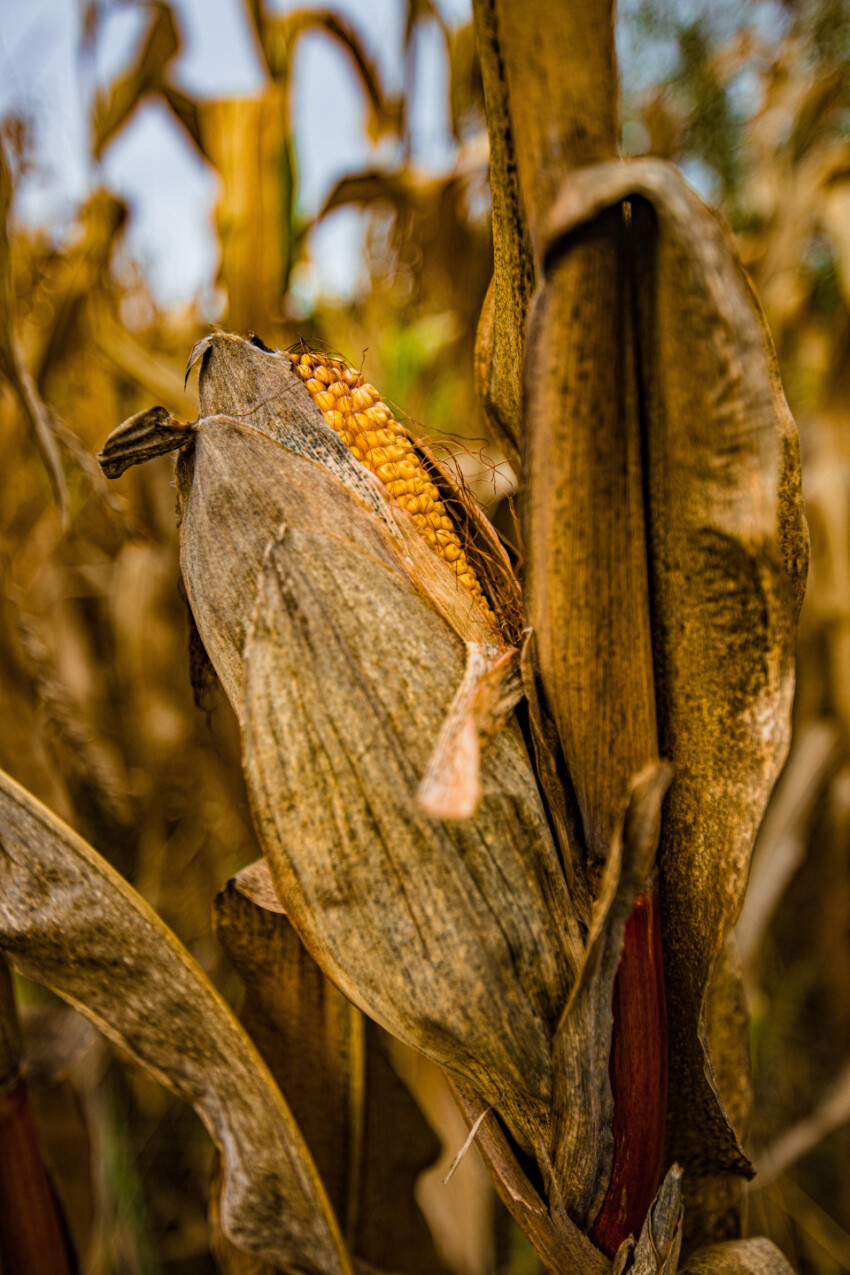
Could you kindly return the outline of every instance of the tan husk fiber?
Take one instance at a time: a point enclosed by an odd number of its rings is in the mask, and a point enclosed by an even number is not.
[[[197,964],[143,900],[91,847],[5,774],[0,771],[0,948],[17,970],[65,998],[157,1079],[194,1106],[223,1156],[225,1171],[220,1208],[223,1227],[233,1242],[281,1266],[321,1275],[351,1275],[352,1267],[322,1183],[295,1121],[253,1044]]]

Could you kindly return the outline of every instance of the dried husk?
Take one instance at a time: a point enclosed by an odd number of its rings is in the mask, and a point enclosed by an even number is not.
[[[432,821],[417,806],[415,794],[463,669],[463,648],[435,611],[386,565],[349,544],[288,527],[267,554],[253,627],[246,645],[245,764],[257,828],[278,890],[308,951],[350,998],[390,1031],[471,1080],[487,1101],[502,1106],[514,1126],[529,1136],[548,1116],[551,1029],[563,1005],[581,943],[521,738],[515,725],[501,730],[481,756],[482,800],[475,818],[454,825]]]
[[[0,772],[0,949],[18,971],[61,995],[158,1080],[194,1106],[223,1157],[225,1169],[220,1209],[224,1230],[236,1244],[286,1268],[292,1267],[319,1275],[351,1275],[352,1268],[328,1199],[297,1125],[254,1046],[198,966],[150,908],[94,850],[10,778]]]
[[[632,1275],[677,1275],[682,1239],[683,1206],[682,1201],[682,1170],[674,1164],[669,1171],[647,1216],[634,1248],[633,1261],[628,1268]],[[617,1259],[615,1258],[612,1271],[617,1272]]]
[[[550,1150],[559,1208],[584,1227],[592,1223],[603,1201],[611,1174],[614,1148],[611,1123],[613,1107],[609,1076],[609,1054],[613,1022],[612,1007],[614,983],[619,965],[625,927],[639,894],[647,887],[658,847],[661,805],[671,781],[672,767],[660,762],[645,769],[632,783],[629,802],[611,847],[595,903],[583,963],[555,1037],[553,1052],[554,1080]]]
[[[413,1194],[416,1177],[436,1159],[441,1146],[386,1057],[386,1036],[330,984],[303,947],[277,899],[264,860],[240,871],[215,899],[216,934],[246,986],[239,1017],[264,1058],[301,1128],[353,1253],[374,1268],[414,1275],[436,1275],[443,1269]],[[231,1248],[223,1270],[239,1269],[243,1256]]]
[[[531,321],[527,366],[529,393],[529,621],[535,626],[542,681],[558,724],[594,853],[613,799],[612,767],[600,745],[599,715],[578,716],[619,686],[609,710],[638,716],[625,731],[651,748],[647,695],[654,679],[660,751],[676,770],[662,824],[660,860],[671,1070],[668,1154],[700,1177],[729,1170],[749,1171],[739,1140],[723,1109],[707,1052],[704,1023],[705,996],[717,956],[740,908],[753,837],[788,745],[795,626],[808,546],[800,503],[797,439],[774,371],[760,315],[722,228],[672,168],[654,160],[596,166],[575,172],[547,220],[542,242],[549,272]],[[587,416],[580,342],[567,348],[554,341],[559,319],[606,286],[604,273],[584,274],[589,243],[604,255],[613,235],[621,242],[620,274],[634,257],[636,315],[620,346],[627,365],[629,341],[640,349],[640,436],[635,453],[635,530],[640,520],[638,482],[645,492],[647,578],[626,572],[611,589],[610,527],[596,554],[585,554],[587,523],[576,518],[573,479],[582,463],[599,467],[598,503],[605,504],[605,455],[598,452],[599,418]],[[587,668],[594,642],[611,662],[606,687]],[[568,630],[576,656],[571,662],[554,635]],[[592,338],[583,327],[589,375],[597,364]],[[619,224],[618,200],[631,199],[631,225]],[[645,657],[651,598],[652,660]],[[551,397],[553,377],[567,417]],[[601,517],[616,522],[620,514],[602,509]],[[549,449],[557,445],[559,460],[553,467]],[[618,734],[610,716],[606,739]],[[565,534],[554,547],[556,526]]]
[[[548,1121],[551,1034],[567,999],[581,950],[580,935],[523,741],[515,722],[500,730],[480,753],[480,807],[475,817],[453,825],[426,818],[416,795],[463,676],[467,643],[509,646],[372,475],[358,464],[324,420],[286,357],[221,334],[201,342],[201,417],[177,463],[182,510],[181,563],[187,595],[206,650],[242,723],[246,773],[258,832],[286,912],[316,962],[359,1007],[394,1034],[472,1081],[487,1100],[501,1105],[512,1128],[528,1144]],[[480,527],[480,562],[505,570],[493,551],[494,535]],[[493,715],[484,711],[476,718],[486,734]]]

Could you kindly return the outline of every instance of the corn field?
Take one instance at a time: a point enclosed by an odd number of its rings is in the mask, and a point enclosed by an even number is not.
[[[463,22],[426,0],[400,3],[403,77],[390,86],[364,15],[234,0],[262,65],[262,90],[238,97],[192,96],[180,81],[180,6],[151,3],[123,69],[89,101],[91,172],[152,105],[216,176],[216,322],[199,305],[165,306],[125,250],[133,211],[96,182],[63,237],[22,218],[18,199],[38,161],[31,120],[12,112],[0,125],[0,505],[4,580],[0,634],[0,1263],[1,1275],[624,1275],[833,1275],[850,1268],[850,447],[850,15],[840,0],[754,6],[477,0]],[[375,162],[336,179],[315,217],[303,211],[295,67],[309,39],[331,47],[362,94]],[[319,228],[344,207],[362,212],[364,270],[351,298],[298,296]],[[438,173],[417,162],[414,129],[416,49],[430,30],[444,56],[451,163]],[[105,44],[109,5],[80,6],[81,55]]]

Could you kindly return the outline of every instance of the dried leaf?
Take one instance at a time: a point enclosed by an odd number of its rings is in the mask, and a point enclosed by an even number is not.
[[[661,752],[673,761],[676,776],[665,808],[660,855],[671,1066],[668,1154],[693,1172],[749,1171],[737,1138],[724,1113],[706,1054],[704,1015],[708,983],[721,946],[739,911],[754,834],[787,747],[793,675],[794,625],[805,573],[807,545],[800,498],[795,434],[775,376],[760,314],[722,228],[669,165],[649,160],[590,168],[573,174],[549,220],[544,242],[558,279],[595,226],[625,197],[631,200],[637,287],[647,531],[652,593],[653,650]],[[553,681],[540,660],[547,691]]]
[[[284,1266],[293,1265],[319,1275],[351,1273],[351,1267],[317,1171],[290,1112],[255,1049],[198,966],[146,904],[97,853],[8,777],[0,774],[0,948],[20,972],[59,993],[156,1078],[195,1106],[226,1162],[221,1210],[225,1229],[234,1242]]]
[[[97,96],[93,110],[93,132],[92,147],[94,158],[99,159],[106,147],[135,111],[141,101],[150,93],[159,93],[204,155],[198,123],[198,108],[189,98],[166,81],[167,70],[180,49],[181,44],[172,6],[161,0],[152,5],[153,16],[148,34],[133,65]]]
[[[718,957],[712,976],[706,1001],[706,1033],[714,1080],[730,1123],[741,1143],[746,1141],[752,1114],[753,1097],[750,1079],[750,1016],[734,934],[730,934]],[[684,1182],[685,1211],[683,1233],[683,1254],[686,1259],[696,1248],[738,1238],[746,1227],[745,1182],[738,1174],[718,1173],[701,1176],[691,1172]]]
[[[633,1275],[676,1275],[682,1239],[682,1170],[675,1164],[670,1169],[647,1216],[634,1250],[633,1265],[629,1268]]]
[[[611,1269],[608,1261],[563,1211],[552,1212],[528,1177],[495,1114],[487,1112],[487,1106],[467,1083],[453,1079],[453,1087],[459,1104],[470,1127],[480,1120],[475,1142],[487,1166],[500,1197],[531,1243],[547,1270],[577,1272],[583,1275],[604,1275]]]
[[[647,888],[659,839],[661,804],[671,781],[671,767],[660,762],[635,778],[626,811],[621,815],[622,831],[614,838],[594,907],[583,963],[555,1036],[553,1051],[554,1071],[551,1146],[554,1180],[557,1185],[557,1207],[585,1227],[597,1216],[609,1185],[614,1154],[612,1124],[613,1104],[609,1078],[609,1056],[613,1022],[612,1005],[626,924],[632,914],[638,895]],[[637,1156],[645,1150],[639,1143],[649,1140],[648,1130],[629,1130],[636,1141]],[[643,1027],[652,1035],[659,1028],[647,1012],[646,1023],[630,1023],[633,1032]],[[623,1211],[635,1209],[632,1199],[616,1203]],[[658,1104],[658,1095],[648,1092],[647,1101],[652,1110]],[[646,1051],[650,1053],[655,1041],[647,1040]],[[643,974],[648,978],[652,971],[646,967]]]
[[[288,80],[291,74],[292,62],[296,42],[302,35],[311,31],[320,31],[327,35],[349,55],[370,107],[369,133],[373,142],[386,133],[398,133],[401,124],[403,107],[403,98],[387,98],[381,83],[376,64],[367,54],[363,44],[355,29],[338,14],[331,10],[307,8],[280,15],[264,15],[258,25],[259,36],[271,74],[278,79]]]
[[[6,379],[14,390],[29,425],[35,445],[42,459],[64,524],[67,520],[67,489],[55,433],[55,425],[49,410],[39,394],[36,384],[23,356],[12,322],[13,306],[11,258],[8,226],[12,197],[12,179],[4,146],[0,143],[0,376]]]
[[[729,1242],[701,1250],[683,1269],[680,1275],[794,1275],[792,1268],[781,1252],[767,1239],[756,1238]]]
[[[448,627],[393,569],[353,545],[289,527],[267,555],[253,628],[246,645],[245,761],[255,818],[277,888],[307,948],[344,992],[387,1029],[472,1081],[489,1103],[504,1104],[515,1127],[527,1132],[545,1119],[549,1086],[549,1027],[563,1002],[580,943],[520,736],[514,727],[498,733],[482,756],[483,799],[476,818],[453,826],[428,821],[418,808],[414,796],[462,671],[462,651]]]
[[[240,872],[216,899],[216,932],[247,988],[239,1017],[262,1054],[301,1128],[354,1255],[376,1268],[417,1275],[434,1275],[441,1267],[426,1226],[412,1196],[416,1176],[436,1157],[440,1145],[387,1060],[383,1032],[359,1013],[324,976],[304,948],[280,906],[263,860]]]

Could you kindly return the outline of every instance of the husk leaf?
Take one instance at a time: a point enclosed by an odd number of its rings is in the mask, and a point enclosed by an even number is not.
[[[724,230],[671,166],[647,160],[598,166],[574,172],[548,218],[541,243],[549,268],[528,357],[528,384],[539,383],[552,348],[542,316],[556,294],[584,303],[570,265],[616,216],[619,201],[629,197],[637,308],[633,334],[640,351],[642,459],[653,642],[651,671],[655,680],[660,752],[672,761],[676,774],[665,808],[659,857],[670,1034],[670,1107],[667,1153],[699,1176],[730,1170],[748,1173],[748,1163],[718,1093],[705,1041],[705,998],[715,961],[740,908],[752,842],[788,743],[795,622],[805,574],[807,541],[800,501],[797,439],[773,367],[762,320]],[[590,583],[545,571],[547,541],[532,536],[530,576],[544,582],[530,592],[530,621],[537,627],[541,589],[559,590],[565,623],[572,611],[570,596],[590,596]],[[576,718],[556,708],[570,699],[571,681],[554,648],[551,662],[541,655],[541,674],[561,730],[574,731]],[[561,477],[549,526],[568,516],[569,468],[557,467]],[[542,498],[532,458],[529,469],[531,519],[536,527]],[[561,374],[567,388],[577,385],[578,355],[569,352]],[[622,676],[633,657],[629,643],[609,647]],[[597,768],[589,743],[565,752]],[[550,433],[542,419],[533,444],[541,459]],[[575,420],[589,419],[574,408],[568,437],[581,435]],[[585,437],[599,438],[597,419]]]
[[[246,647],[245,764],[255,819],[277,889],[308,950],[349,997],[390,1031],[470,1080],[488,1101],[504,1105],[526,1137],[545,1116],[550,1087],[550,1032],[564,1002],[580,939],[520,735],[514,725],[499,732],[482,755],[482,801],[476,817],[453,826],[428,820],[414,796],[463,670],[463,649],[444,621],[391,568],[351,544],[288,527],[267,554],[253,626]]]

